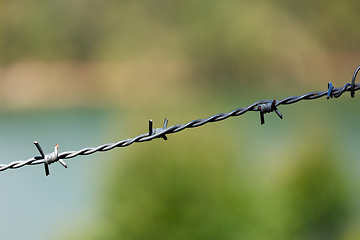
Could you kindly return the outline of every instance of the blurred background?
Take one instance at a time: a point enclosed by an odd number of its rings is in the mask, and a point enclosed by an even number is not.
[[[0,0],[0,153],[2,165],[39,155],[32,142],[37,139],[46,153],[52,152],[55,144],[59,144],[59,152],[74,150],[129,138],[147,132],[149,118],[154,120],[155,128],[161,127],[165,117],[169,118],[169,126],[247,106],[259,100],[283,98],[315,91],[326,91],[328,81],[339,87],[350,81],[354,70],[360,63],[358,2],[353,0],[335,1],[231,0],[133,1],[57,0],[10,1]],[[59,240],[104,239],[338,239],[352,240],[360,239],[360,218],[359,157],[356,152],[360,142],[360,130],[355,125],[360,116],[358,95],[353,100],[348,92],[338,99],[306,101],[278,108],[285,117],[281,120],[274,114],[266,114],[266,125],[260,125],[259,113],[252,113],[168,136],[168,142],[160,139],[102,153],[67,160],[68,170],[57,163],[50,166],[50,177],[45,177],[43,166],[28,166],[0,173],[2,210],[0,216],[1,239],[55,239]]]

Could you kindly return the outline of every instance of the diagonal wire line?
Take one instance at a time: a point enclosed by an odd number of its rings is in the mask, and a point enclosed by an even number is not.
[[[0,164],[0,171],[3,171],[7,169],[16,169],[28,165],[45,164],[45,169],[47,169],[46,175],[49,175],[47,165],[52,163],[58,161],[65,167],[67,167],[62,159],[69,159],[81,155],[88,155],[97,152],[103,152],[111,150],[117,147],[125,147],[137,142],[141,142],[150,141],[156,138],[162,138],[167,140],[166,135],[179,132],[185,129],[198,127],[211,122],[215,122],[227,119],[228,118],[242,115],[250,111],[256,111],[260,112],[261,124],[265,123],[263,114],[275,111],[280,118],[283,118],[277,107],[281,105],[287,105],[296,103],[303,100],[312,100],[327,96],[326,98],[339,97],[346,92],[351,92],[351,97],[355,97],[355,91],[360,90],[360,84],[355,82],[357,74],[360,70],[360,66],[358,66],[353,75],[351,83],[347,83],[341,88],[334,88],[331,82],[328,83],[328,90],[322,91],[312,92],[298,96],[292,96],[279,100],[264,100],[258,101],[244,108],[239,108],[227,113],[222,113],[216,114],[205,119],[197,119],[184,124],[180,124],[167,127],[167,120],[165,118],[164,127],[155,129],[152,128],[152,120],[149,120],[149,132],[132,138],[122,140],[115,143],[109,143],[101,145],[97,147],[89,147],[76,151],[68,151],[57,154],[57,144],[55,147],[56,154],[52,153],[48,155],[44,155],[40,150],[42,156],[36,156],[24,161],[15,161],[8,164]],[[34,144],[39,148],[37,142]]]

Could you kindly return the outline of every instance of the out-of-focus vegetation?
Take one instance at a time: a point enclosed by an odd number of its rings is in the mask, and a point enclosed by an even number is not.
[[[360,21],[357,2],[352,0],[338,1],[228,0],[136,1],[57,0],[9,1],[0,1],[0,108],[48,108],[81,106],[102,108],[113,107],[119,111],[126,110],[132,135],[140,131],[137,116],[138,112],[148,111],[146,117],[156,117],[154,109],[177,112],[176,122],[180,123],[219,112],[233,109],[258,100],[257,95],[264,98],[275,97],[268,92],[275,91],[278,98],[302,93],[294,90],[306,86],[306,92],[319,90],[318,85],[325,89],[328,80],[343,86],[345,75],[349,81],[353,70],[358,64],[360,32],[358,28]],[[285,165],[267,164],[279,167],[275,170],[262,169],[266,176],[249,167],[250,155],[263,150],[263,146],[253,146],[250,141],[241,141],[234,136],[254,126],[247,124],[236,133],[212,132],[193,130],[192,134],[176,135],[177,141],[157,141],[131,146],[131,150],[114,161],[110,171],[102,181],[104,188],[98,204],[99,219],[93,219],[86,230],[70,230],[64,237],[70,239],[254,239],[360,239],[360,233],[357,227],[360,217],[354,209],[354,196],[334,149],[303,137],[298,149],[291,151],[282,146],[288,143],[279,136],[268,144],[277,144],[268,155],[273,160],[281,150]],[[338,131],[321,132],[318,126],[324,123],[307,119],[311,128],[294,122],[293,129],[302,126],[301,132],[307,131],[331,140]]]
[[[0,1],[0,106],[8,108],[28,108],[35,105],[48,108],[54,105],[62,107],[92,105],[124,106],[129,107],[142,105],[146,102],[164,104],[160,96],[165,94],[169,104],[173,106],[185,100],[184,93],[190,97],[209,94],[223,90],[227,92],[233,89],[256,88],[260,85],[269,90],[283,86],[288,89],[300,86],[324,86],[322,79],[343,85],[343,78],[357,66],[353,64],[360,52],[357,44],[359,37],[358,25],[360,21],[355,1],[314,1],[308,2],[290,1],[233,1],[189,1],[101,1],[87,0],[71,1],[19,0],[15,1]],[[55,95],[45,89],[52,87],[63,93]],[[29,79],[36,84],[28,84]]]
[[[243,159],[242,154],[235,154],[234,148],[236,145],[224,141],[220,138],[214,138],[213,133],[223,137],[223,132],[212,132],[207,134],[203,131],[201,135],[194,135],[191,139],[179,135],[174,143],[153,142],[137,148],[132,154],[115,162],[110,174],[107,178],[104,190],[105,194],[101,209],[101,219],[93,229],[75,234],[82,237],[70,239],[273,239],[344,239],[348,224],[353,216],[349,202],[350,193],[343,175],[338,171],[336,161],[330,156],[322,153],[326,150],[320,146],[312,147],[304,144],[305,148],[299,149],[294,159],[290,159],[265,182],[259,183],[257,173],[249,174],[247,159]],[[240,152],[244,152],[247,146],[239,143]]]
[[[358,41],[360,34],[357,27],[360,19],[357,9],[357,2],[352,0],[340,1],[325,1],[321,0],[309,1],[246,1],[242,0],[212,1],[199,0],[195,1],[186,0],[182,1],[100,1],[91,0],[67,1],[48,1],[42,0],[28,1],[0,1],[0,62],[7,63],[25,59],[45,61],[83,60],[102,61],[176,61],[190,63],[198,81],[215,82],[217,87],[230,87],[235,84],[265,79],[276,80],[290,78],[294,79],[311,78],[306,72],[316,73],[318,69],[325,69],[346,62],[358,55]],[[337,70],[343,69],[340,65]]]
[[[203,0],[195,1],[185,0],[180,2],[176,1],[100,1],[91,0],[85,1],[50,1],[42,0],[28,1],[21,0],[17,1],[1,1],[1,27],[0,58],[2,62],[14,61],[20,58],[32,58],[44,60],[85,59],[121,59],[136,58],[155,57],[172,59],[190,57],[200,59],[206,58],[221,63],[222,58],[230,62],[241,56],[252,58],[257,55],[263,55],[267,50],[279,48],[281,46],[269,46],[272,37],[278,40],[277,35],[287,41],[295,41],[295,34],[318,42],[327,50],[352,52],[357,45],[360,34],[356,29],[360,20],[357,10],[357,2],[352,0],[338,1],[271,1],[207,1]],[[296,33],[292,27],[305,32]],[[281,30],[277,25],[286,28]],[[250,43],[254,48],[249,48]]]
[[[318,38],[324,46],[326,48],[331,51],[341,51],[350,52],[359,47],[357,43],[360,36],[359,31],[353,31],[360,20],[360,16],[356,14],[357,10],[357,5],[356,1],[348,0],[341,2],[333,0],[329,1],[315,0],[317,1],[288,1],[281,0],[276,1],[282,8],[287,10],[294,17],[299,19],[306,27],[310,31],[312,35]]]

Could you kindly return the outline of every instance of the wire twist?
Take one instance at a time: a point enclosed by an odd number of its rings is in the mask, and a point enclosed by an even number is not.
[[[251,111],[260,111],[261,124],[265,123],[264,118],[264,114],[275,111],[282,120],[282,114],[277,110],[277,106],[293,104],[303,100],[312,100],[327,96],[328,99],[333,97],[337,98],[346,92],[351,91],[351,97],[355,97],[355,91],[360,90],[360,84],[355,82],[357,74],[360,70],[360,66],[358,66],[353,75],[351,83],[347,83],[341,88],[334,88],[331,82],[328,83],[328,90],[326,91],[311,92],[300,96],[293,96],[278,100],[264,100],[258,101],[244,108],[239,108],[227,113],[222,113],[216,114],[205,119],[197,119],[184,124],[174,125],[168,128],[167,127],[168,120],[165,118],[163,128],[152,129],[152,124],[153,126],[152,120],[149,120],[149,132],[135,137],[122,140],[115,143],[109,143],[101,145],[97,147],[89,147],[76,151],[68,151],[57,154],[57,146],[54,153],[47,155],[41,153],[42,156],[36,156],[24,161],[15,161],[8,164],[0,164],[0,172],[9,169],[16,169],[28,165],[45,164],[46,176],[49,173],[46,166],[54,162],[59,161],[65,168],[67,164],[61,159],[68,159],[83,155],[89,155],[98,152],[103,152],[111,150],[117,147],[125,147],[137,142],[143,142],[150,141],[156,138],[162,138],[167,141],[167,135],[179,132],[187,128],[192,128],[199,127],[208,123],[213,122],[221,121],[231,117],[239,116]],[[55,154],[56,151],[57,157]]]

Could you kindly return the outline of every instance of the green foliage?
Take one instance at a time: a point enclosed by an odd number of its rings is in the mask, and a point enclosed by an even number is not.
[[[311,29],[311,34],[318,37],[325,46],[337,52],[340,49],[347,51],[351,51],[358,46],[358,41],[360,34],[356,29],[360,21],[360,17],[358,13],[358,2],[354,0],[348,0],[340,1],[332,0],[328,1],[318,0],[292,1],[276,0],[279,6],[301,20],[308,29]]]
[[[317,155],[317,161],[311,163],[307,162],[298,171],[289,182],[288,194],[291,195],[290,207],[294,216],[301,221],[297,221],[299,234],[303,235],[312,234],[316,236],[316,239],[331,239],[339,230],[339,228],[343,227],[349,210],[347,204],[348,194],[346,194],[345,185],[335,169],[323,158]],[[305,161],[312,161],[310,160],[305,158]]]
[[[85,235],[84,239],[212,239],[340,239],[345,235],[347,225],[351,217],[349,201],[349,191],[341,173],[331,155],[324,155],[325,149],[320,147],[316,149],[308,145],[303,145],[297,159],[291,159],[264,184],[256,180],[260,177],[246,168],[245,159],[241,159],[234,154],[234,146],[230,147],[219,139],[212,139],[205,135],[180,136],[175,140],[170,142],[156,141],[136,146],[131,154],[117,162],[106,180],[102,205],[102,219],[91,232]]]
[[[124,0],[120,1],[110,0],[103,1],[89,0],[71,1],[67,0],[51,1],[40,0],[28,1],[0,1],[0,63],[10,63],[23,60],[48,61],[108,61],[125,62],[142,61],[148,62],[165,61],[179,66],[185,63],[191,70],[191,77],[185,77],[218,89],[230,89],[246,83],[250,84],[263,81],[265,73],[268,81],[300,78],[304,82],[304,74],[312,69],[318,69],[325,64],[346,62],[346,59],[338,59],[341,52],[343,58],[356,56],[359,34],[357,27],[360,20],[356,10],[356,1],[284,1],[280,0],[268,1],[263,0],[253,1],[216,0],[150,1],[139,0],[131,1]],[[328,56],[330,60],[324,61]]]
[[[123,164],[119,164],[107,190],[107,197],[105,207],[106,230],[101,232],[101,239],[105,239],[104,234],[110,239],[234,239],[239,237],[241,232],[245,230],[247,224],[242,220],[248,218],[249,195],[240,180],[239,172],[232,157],[220,141],[215,141],[202,137],[195,137],[189,141],[183,141],[176,147],[164,148],[163,143],[150,143],[145,146],[141,146],[131,159],[126,160]]]
[[[344,180],[342,175],[337,168],[333,158],[329,155],[324,153],[325,149],[311,149],[307,152],[300,154],[298,162],[294,169],[290,170],[288,177],[286,177],[282,188],[279,193],[284,197],[283,201],[286,211],[284,219],[284,226],[291,239],[339,239],[345,230],[344,228],[349,221],[350,213],[350,196],[347,184]]]
[[[89,59],[93,51],[99,43],[101,36],[101,31],[97,16],[101,14],[103,4],[96,1],[50,1],[38,0],[29,2],[20,0],[15,2],[11,1],[2,1],[0,4],[0,31],[1,35],[0,40],[1,62],[7,62],[22,59],[56,60],[73,59],[80,60]]]
[[[299,25],[304,29],[312,29],[301,34],[317,36],[321,43],[333,51],[348,51],[357,46],[359,17],[356,11],[357,2],[352,0],[340,1],[290,1],[275,0],[270,2],[262,0],[249,2],[228,0],[224,1],[187,0],[181,1],[114,1],[110,0],[104,1],[71,1],[67,0],[55,1],[36,0],[32,2],[22,0],[18,1],[0,1],[0,60],[6,62],[24,58],[47,60],[73,59],[77,60],[100,59],[115,60],[148,58],[185,59],[206,60],[213,64],[209,68],[237,76],[236,70],[240,64],[244,67],[239,72],[260,63],[273,51],[282,51],[281,46],[273,46],[271,41],[288,41],[293,47],[300,44],[290,36],[300,30]]]

